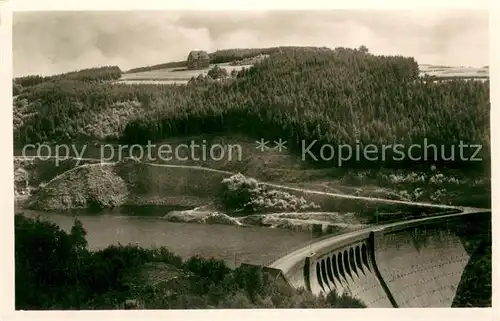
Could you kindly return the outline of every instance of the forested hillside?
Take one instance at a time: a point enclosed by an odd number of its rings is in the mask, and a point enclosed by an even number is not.
[[[13,82],[18,85],[24,87],[28,87],[40,84],[44,82],[50,81],[71,80],[87,82],[92,81],[101,81],[112,80],[117,79],[121,77],[122,72],[118,66],[105,66],[103,67],[98,67],[79,70],[51,76],[43,76],[35,75],[15,78]]]
[[[318,153],[320,144],[381,145],[401,143],[408,147],[414,143],[422,144],[423,140],[438,145],[483,144],[482,157],[489,158],[489,81],[481,82],[458,80],[435,82],[419,78],[418,64],[414,59],[397,56],[375,56],[363,50],[289,47],[278,50],[270,47],[269,52],[261,50],[212,54],[211,60],[221,62],[242,59],[254,54],[271,53],[270,57],[224,81],[194,81],[186,86],[152,85],[124,85],[90,82],[68,77],[39,83],[23,90],[16,99],[14,113],[15,141],[17,145],[45,141],[118,139],[128,143],[145,143],[188,134],[221,133],[239,133],[258,139],[287,139],[292,147],[298,148],[302,139],[307,143],[318,140],[312,151]],[[424,149],[412,150],[413,157],[422,156]]]

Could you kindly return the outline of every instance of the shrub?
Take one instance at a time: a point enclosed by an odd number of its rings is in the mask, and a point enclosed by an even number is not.
[[[222,189],[224,204],[230,209],[244,209],[245,204],[249,203],[258,193],[258,182],[254,179],[249,179],[239,173],[228,178],[222,179]]]
[[[223,79],[228,77],[228,73],[226,69],[222,68],[217,65],[216,65],[208,71],[207,76],[215,80],[219,79]]]
[[[273,211],[299,211],[316,210],[320,207],[315,203],[306,201],[303,197],[299,198],[286,192],[272,189],[268,189],[260,185],[255,179],[246,177],[239,173],[223,180],[222,183],[222,198],[225,206],[231,210],[237,210],[249,213],[259,213]]]

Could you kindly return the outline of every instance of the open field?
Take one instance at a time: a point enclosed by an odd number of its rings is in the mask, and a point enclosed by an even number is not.
[[[120,83],[126,83],[130,84],[141,83],[176,84],[185,84],[193,77],[199,76],[200,74],[206,76],[210,68],[214,67],[216,65],[227,70],[228,74],[235,70],[240,70],[243,68],[248,68],[253,65],[232,66],[228,63],[223,63],[221,64],[211,64],[209,68],[201,70],[189,70],[186,68],[168,68],[143,72],[129,73],[124,74],[120,79],[115,82]]]
[[[477,78],[489,78],[489,68],[485,67],[478,68],[472,67],[465,67],[443,66],[424,64],[419,65],[420,72],[422,76],[426,74],[430,76],[443,77],[454,77]]]

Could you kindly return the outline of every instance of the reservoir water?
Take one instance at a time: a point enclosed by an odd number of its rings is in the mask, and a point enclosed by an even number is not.
[[[65,230],[69,232],[76,217],[80,220],[87,232],[87,238],[90,249],[100,249],[112,244],[137,244],[143,247],[157,247],[164,246],[177,255],[185,259],[195,255],[210,258],[222,259],[231,267],[242,263],[267,264],[284,255],[291,250],[311,241],[311,236],[308,232],[258,227],[245,227],[226,225],[213,225],[190,223],[177,223],[169,222],[157,217],[152,217],[102,214],[68,214],[43,212],[23,210],[24,216],[33,217],[39,216],[55,223]]]

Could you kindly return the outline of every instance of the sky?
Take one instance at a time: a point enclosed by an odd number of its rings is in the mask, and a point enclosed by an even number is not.
[[[268,47],[285,45],[325,46],[330,48],[367,46],[372,53],[380,54],[412,56],[420,63],[480,67],[489,64],[489,24],[487,10],[465,10],[379,11],[342,10],[328,11],[270,11],[266,12],[246,11],[209,12],[193,11],[140,11],[14,12],[13,43],[14,77],[33,74],[48,75],[103,65],[118,65],[122,70],[172,61],[185,60],[190,50],[199,49],[211,52],[218,49],[235,48]]]

